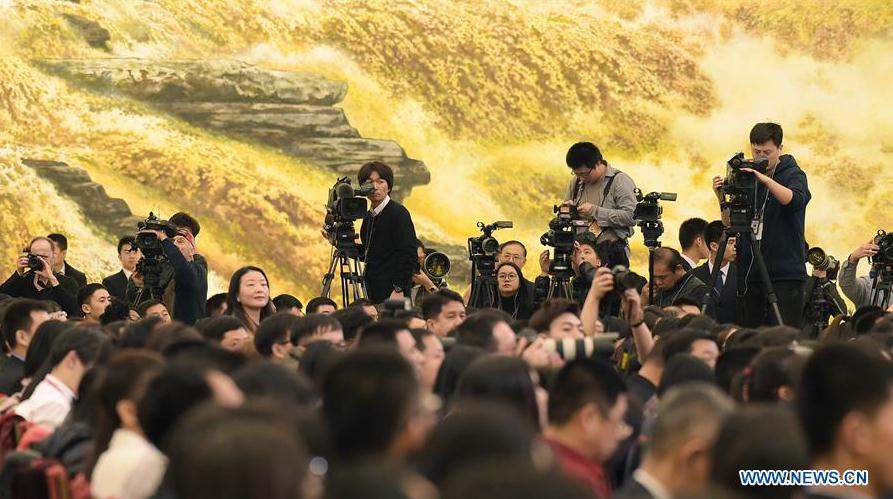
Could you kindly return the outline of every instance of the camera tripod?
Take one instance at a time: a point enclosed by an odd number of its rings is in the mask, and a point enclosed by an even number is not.
[[[893,289],[890,288],[893,283],[893,277],[885,268],[878,271],[872,271],[873,275],[871,289],[871,299],[870,303],[886,308],[890,305],[890,301],[893,296]]]
[[[769,303],[771,311],[778,325],[784,325],[780,310],[778,306],[778,299],[771,281],[758,241],[751,225],[751,218],[746,207],[732,205],[730,209],[730,220],[731,224],[723,233],[714,263],[709,282],[705,283],[707,290],[702,300],[701,312],[705,313],[714,290],[714,286],[720,275],[723,260],[729,237],[735,237],[737,245],[748,244],[757,266],[764,292]],[[742,271],[743,264],[739,251],[736,263],[738,270],[738,283],[737,295],[740,301],[745,294],[745,288],[747,281],[747,273]]]
[[[367,298],[366,287],[361,264],[359,260],[359,250],[355,246],[351,248],[334,248],[327,273],[324,275],[321,296],[329,298],[331,290],[331,286],[335,276],[336,266],[338,269],[341,283],[342,295],[342,307],[346,307],[356,300]]]
[[[495,273],[495,266],[496,264],[494,255],[474,255],[471,259],[472,263],[471,276],[472,281],[471,286],[471,293],[469,299],[468,306],[479,309],[488,308],[499,308],[499,299],[497,279]]]
[[[825,280],[818,279],[814,286],[809,300],[804,311],[804,331],[808,333],[809,337],[815,338],[825,329],[829,326],[828,317],[833,317],[846,312],[840,308],[840,306],[833,298],[827,295],[828,288],[834,285],[833,281],[825,279]]]
[[[655,300],[654,289],[654,256],[655,250],[661,246],[659,239],[664,231],[663,223],[659,220],[640,221],[638,224],[642,231],[645,245],[648,251],[648,272],[649,300]]]

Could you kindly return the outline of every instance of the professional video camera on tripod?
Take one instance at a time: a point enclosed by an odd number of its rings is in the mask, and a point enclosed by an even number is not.
[[[534,293],[534,306],[538,308],[545,300],[558,297],[574,300],[574,291],[570,280],[574,277],[573,257],[578,229],[588,227],[589,223],[581,218],[575,205],[566,203],[553,206],[554,218],[549,221],[549,230],[541,236],[540,240],[543,245],[553,248],[548,271],[548,278],[539,277],[536,281]]]
[[[840,297],[836,290],[836,282],[840,267],[840,262],[819,247],[811,247],[807,253],[807,261],[813,268],[813,277],[808,278],[804,294],[807,299],[803,313],[803,327],[804,337],[815,338],[829,325],[829,318],[847,313],[846,305]]]
[[[332,255],[328,269],[323,279],[321,296],[329,297],[336,267],[339,269],[342,291],[342,306],[346,307],[355,300],[367,298],[359,247],[356,242],[359,237],[355,229],[354,222],[364,216],[368,210],[366,197],[373,191],[371,183],[362,184],[358,189],[352,188],[349,177],[341,177],[329,191],[324,228],[326,236],[333,248]]]
[[[891,289],[893,289],[893,234],[889,234],[882,230],[878,230],[873,242],[878,246],[878,250],[873,257],[870,258],[871,268],[870,272],[871,282],[871,301],[868,303],[877,304],[881,303],[884,304],[889,303],[891,298]]]
[[[661,219],[663,208],[659,205],[659,201],[677,201],[677,193],[659,192],[652,192],[643,196],[641,190],[637,188],[634,190],[638,202],[634,211],[633,218],[642,231],[645,245],[649,253],[649,271],[648,282],[650,299],[654,300],[654,251],[661,246],[659,239],[665,230]]]
[[[514,227],[512,221],[498,221],[486,226],[483,222],[478,222],[477,226],[482,232],[481,236],[468,238],[468,250],[469,258],[472,263],[471,274],[471,292],[467,306],[475,308],[498,308],[499,298],[495,272],[496,266],[496,254],[499,250],[499,242],[491,235],[495,230]]]
[[[174,237],[176,233],[176,228],[170,221],[158,219],[154,213],[150,212],[149,216],[143,221],[137,223],[138,232],[135,237],[135,244],[140,251],[142,256],[136,265],[135,273],[142,277],[143,284],[135,298],[131,301],[131,305],[135,306],[145,301],[156,299],[161,300],[165,289],[173,276],[173,270],[169,264],[161,243],[155,233],[145,231],[162,231],[169,237]]]
[[[744,154],[740,152],[727,161],[727,174],[722,184],[720,205],[722,210],[729,209],[729,227],[725,230],[721,239],[706,292],[702,301],[702,311],[705,313],[713,291],[712,283],[716,283],[721,271],[722,263],[728,239],[735,236],[738,249],[736,262],[739,279],[737,292],[739,299],[745,295],[749,268],[745,267],[740,249],[743,244],[747,244],[758,270],[761,282],[772,313],[778,325],[784,325],[778,303],[778,299],[771,281],[759,244],[762,232],[762,223],[756,212],[758,181],[755,175],[745,169],[765,174],[768,170],[768,159],[764,157],[745,159]]]

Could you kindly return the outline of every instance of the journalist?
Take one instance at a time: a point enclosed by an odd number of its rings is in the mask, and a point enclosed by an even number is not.
[[[175,236],[170,239],[163,230],[144,230],[139,233],[151,233],[156,235],[162,246],[164,254],[173,269],[173,281],[167,285],[173,287],[173,305],[172,318],[190,326],[204,316],[208,289],[207,272],[203,266],[194,260],[195,248],[191,231],[183,229],[178,229]],[[142,276],[131,275],[131,281],[138,286],[142,286]]]
[[[650,300],[650,304],[662,307],[670,306],[680,298],[691,298],[697,300],[702,299],[706,291],[706,285],[691,273],[685,271],[682,257],[679,252],[671,248],[661,247],[654,250],[654,270],[653,275],[655,287],[655,296]]]
[[[580,217],[589,224],[589,230],[598,236],[598,242],[622,240],[628,248],[628,239],[632,236],[635,223],[633,215],[637,202],[634,190],[636,185],[630,176],[611,167],[594,144],[582,141],[571,146],[566,155],[566,164],[571,169],[573,177],[569,183],[564,202],[577,206]]]
[[[807,277],[805,264],[807,247],[804,233],[806,208],[811,198],[806,175],[791,155],[783,154],[783,131],[780,125],[773,123],[758,123],[751,129],[749,137],[754,158],[766,158],[768,162],[767,172],[763,174],[749,168],[741,169],[756,176],[757,183],[752,228],[767,268],[770,281],[776,293],[783,322],[787,325],[798,325],[801,319],[803,286]],[[761,277],[749,245],[739,240],[738,261],[747,285],[741,309],[742,314],[740,324],[745,327],[755,327],[774,324],[775,320],[770,314],[766,291],[761,282]],[[722,204],[722,177],[713,177],[713,189]],[[730,226],[730,214],[727,206],[721,206],[723,223]]]
[[[62,274],[53,272],[55,261],[52,241],[45,237],[36,237],[28,246],[18,258],[16,262],[16,269],[12,274],[0,287],[0,293],[17,298],[29,298],[56,302],[69,317],[78,317],[82,315],[77,302],[78,287],[73,279]]]
[[[869,276],[855,277],[859,261],[866,257],[875,257],[881,248],[872,240],[855,249],[841,264],[839,279],[840,287],[846,297],[853,301],[857,308],[869,305],[879,306],[885,310],[893,305],[892,293],[874,293],[874,279]]]
[[[361,242],[360,250],[365,262],[365,280],[367,296],[372,303],[381,303],[389,299],[399,299],[410,294],[415,265],[417,261],[417,238],[411,217],[407,209],[389,196],[394,184],[394,173],[388,165],[380,162],[371,162],[363,165],[358,174],[358,180],[360,184],[371,182],[374,191],[369,195],[371,210],[363,219],[360,232]]]

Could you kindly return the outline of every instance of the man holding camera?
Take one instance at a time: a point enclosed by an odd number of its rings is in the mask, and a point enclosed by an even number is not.
[[[706,285],[691,273],[686,271],[684,267],[684,261],[680,253],[676,249],[661,247],[654,250],[654,270],[653,275],[655,287],[655,296],[650,299],[648,303],[662,307],[670,306],[680,298],[691,298],[701,301],[706,291]]]
[[[805,214],[807,205],[811,198],[806,175],[791,155],[782,155],[783,130],[776,123],[758,123],[752,129],[749,136],[754,158],[765,158],[768,162],[766,174],[742,167],[741,171],[754,175],[757,182],[756,194],[754,198],[752,230],[766,265],[770,281],[778,299],[778,305],[784,324],[796,327],[800,325],[803,302],[803,284],[807,277],[806,270]],[[741,308],[742,314],[740,324],[746,328],[773,324],[777,321],[770,314],[767,297],[750,245],[739,242],[738,261],[742,275],[738,279],[745,279],[746,289]],[[713,177],[713,188],[721,204],[723,223],[730,226],[730,214],[728,206],[722,205],[724,181],[721,177]]]
[[[362,245],[360,249],[365,265],[365,279],[367,298],[373,303],[378,304],[390,299],[400,299],[410,294],[415,266],[418,261],[417,246],[418,241],[410,214],[403,205],[391,199],[389,195],[393,187],[394,177],[392,169],[386,164],[379,162],[371,162],[363,165],[358,174],[358,180],[361,185],[370,181],[374,190],[369,195],[371,209],[363,219],[360,231]]]
[[[54,262],[53,242],[45,237],[36,237],[23,251],[16,262],[16,270],[0,287],[0,292],[16,298],[26,298],[55,301],[69,317],[81,317],[77,301],[77,285],[73,279],[62,274],[53,272]]]
[[[630,176],[611,167],[594,144],[582,141],[571,146],[566,155],[566,164],[572,170],[573,178],[569,184],[564,203],[576,206],[581,219],[589,223],[589,228],[598,238],[597,242],[622,240],[628,248],[628,240],[633,233],[634,220],[633,215],[637,202],[634,190],[636,185]]]
[[[856,277],[856,272],[860,259],[867,257],[875,258],[880,248],[876,243],[874,239],[855,249],[841,264],[839,279],[840,286],[846,297],[853,301],[857,308],[869,305],[876,305],[886,310],[893,305],[893,293],[874,293],[876,285],[871,276]],[[873,269],[874,273],[880,270],[877,280],[881,280],[885,277],[890,278],[893,274],[889,268]],[[889,262],[886,267],[890,267]]]

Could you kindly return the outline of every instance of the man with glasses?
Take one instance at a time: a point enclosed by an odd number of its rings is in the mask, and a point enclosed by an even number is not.
[[[566,154],[566,164],[571,169],[572,177],[565,198],[565,203],[571,204],[577,207],[580,217],[589,223],[589,228],[598,238],[598,242],[619,240],[625,243],[628,251],[628,239],[632,236],[634,224],[633,215],[637,203],[634,191],[636,185],[630,176],[611,167],[603,157],[598,147],[588,141],[572,145]]]
[[[128,280],[135,270],[137,263],[141,256],[140,251],[136,245],[134,236],[125,236],[119,239],[117,247],[118,251],[118,258],[121,264],[122,269],[117,273],[107,276],[102,281],[103,285],[114,298],[122,301],[126,301],[126,292]]]
[[[16,260],[16,269],[12,274],[0,287],[0,292],[15,298],[26,298],[55,301],[69,317],[78,317],[82,315],[77,302],[77,285],[73,279],[62,274],[53,272],[54,262],[53,242],[45,237],[38,237],[33,239]]]

